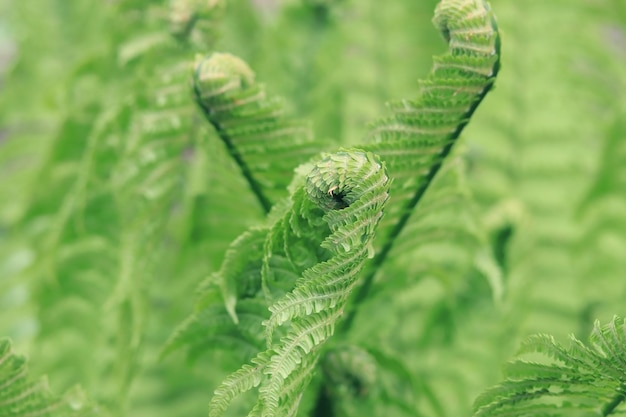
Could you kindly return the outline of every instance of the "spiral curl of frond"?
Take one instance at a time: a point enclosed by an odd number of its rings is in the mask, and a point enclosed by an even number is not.
[[[253,411],[261,416],[292,415],[297,408],[298,395],[293,395],[294,386],[302,388],[308,383],[311,368],[318,360],[320,347],[334,332],[335,324],[341,316],[348,298],[358,281],[359,273],[371,253],[371,243],[387,199],[390,182],[384,166],[374,154],[355,149],[349,149],[326,155],[311,167],[309,174],[299,182],[303,184],[294,193],[291,206],[277,222],[283,238],[289,240],[289,235],[308,235],[308,240],[317,235],[317,246],[325,249],[329,259],[309,265],[294,282],[290,291],[272,302],[269,308],[271,315],[264,323],[268,348],[263,357],[268,357],[262,367],[247,365],[238,372],[246,374],[245,383],[223,385],[218,388],[210,409],[210,417],[220,417],[234,397],[259,385],[259,399]],[[274,235],[271,229],[265,251],[275,250],[279,253],[266,253],[266,258],[282,260],[266,263],[266,269],[281,268],[289,264],[289,254],[280,252],[284,246],[278,235]],[[321,210],[324,227],[306,221],[314,216],[319,216]],[[276,343],[273,336],[277,327],[285,327],[282,337]],[[311,262],[316,256],[304,257]],[[316,230],[305,230],[308,224]],[[256,373],[253,378],[249,373],[251,369]]]
[[[169,20],[171,33],[175,36],[180,38],[184,38],[192,35],[193,30],[199,27],[201,31],[210,31],[215,24],[225,7],[225,2],[222,0],[172,0],[170,8]]]
[[[283,102],[280,98],[268,96],[263,85],[255,83],[255,74],[244,61],[232,55],[223,53],[215,53],[206,58],[201,58],[197,61],[193,79],[195,98],[208,120],[216,129],[259,201],[267,212],[276,201],[287,196],[286,189],[292,177],[294,168],[316,154],[320,150],[313,142],[313,133],[309,122],[288,117]]]

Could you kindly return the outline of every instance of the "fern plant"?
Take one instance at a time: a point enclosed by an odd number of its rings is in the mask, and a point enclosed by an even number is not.
[[[255,230],[239,238],[231,249],[232,255],[207,285],[220,287],[225,309],[238,325],[237,300],[263,297],[270,313],[269,318],[256,323],[264,325],[267,348],[217,388],[209,415],[220,416],[236,396],[260,385],[258,399],[249,415],[295,415],[303,390],[318,359],[318,347],[333,334],[335,324],[341,316],[367,257],[376,255],[373,233],[382,213],[382,205],[387,199],[387,174],[376,174],[382,164],[358,149],[325,156],[321,162],[311,162],[313,168],[306,178],[307,201],[313,200],[330,212],[323,216],[303,203],[302,179],[295,179],[291,187],[292,195],[287,203],[279,203],[272,214],[269,231]],[[420,94],[415,101],[404,101],[392,107],[395,116],[373,123],[370,142],[365,149],[381,156],[394,181],[386,214],[387,224],[382,224],[382,246],[373,265],[380,266],[471,115],[491,86],[499,68],[499,41],[495,22],[486,4],[479,2],[452,2],[441,2],[436,12],[435,23],[449,43],[450,53],[436,59],[430,78],[420,83]],[[268,190],[280,184],[279,179],[266,179],[258,166],[278,174],[285,172],[281,164],[298,162],[297,158],[287,156],[303,154],[299,145],[311,141],[302,126],[285,120],[279,107],[255,85],[253,72],[238,57],[216,54],[196,65],[194,80],[196,98],[208,119],[216,128],[262,206],[269,210]],[[167,350],[188,342],[195,351],[199,344],[207,345],[206,335],[233,334],[233,327],[207,317],[207,305],[218,298],[211,295],[200,303],[204,309],[188,320],[173,337]],[[370,272],[361,287],[355,303],[366,297],[374,277]],[[276,343],[274,333],[288,323],[287,330]],[[251,329],[247,321],[244,333],[249,343]],[[342,326],[350,327],[354,310]],[[208,324],[211,333],[199,334]],[[319,247],[331,252],[321,254]],[[315,217],[323,218],[324,222],[315,221]],[[206,326],[200,325],[199,314]]]
[[[619,34],[625,22],[619,2],[529,2],[522,11],[516,2],[494,1],[507,43],[507,70],[500,76],[500,33],[489,5],[481,0],[401,1],[342,1],[228,2],[195,0],[94,2],[90,1],[0,4],[1,16],[6,12],[19,50],[0,97],[0,172],[9,179],[0,189],[0,333],[11,335],[20,350],[31,352],[35,374],[48,373],[59,392],[70,392],[59,400],[24,376],[23,361],[10,353],[9,342],[0,342],[4,380],[0,379],[0,415],[198,415],[247,415],[256,416],[469,415],[471,401],[498,378],[498,367],[517,340],[533,329],[586,332],[593,315],[619,311],[623,285],[615,280],[622,263],[620,156],[623,112],[612,91],[623,84]],[[619,415],[623,401],[623,320],[616,318],[610,325],[595,328],[591,350],[576,340],[568,351],[545,335],[529,339],[522,351],[554,353],[557,362],[515,362],[506,368],[509,380],[477,397],[475,415]],[[414,98],[391,101],[388,116],[378,117],[380,103],[405,93],[407,82],[430,66],[430,74],[418,83]],[[567,18],[583,28],[573,49],[562,48]],[[435,8],[434,22],[446,44],[434,42],[425,22]],[[476,112],[498,75],[498,93]],[[529,63],[546,59],[555,65],[524,72]],[[537,106],[553,104],[550,124]],[[69,387],[81,384],[95,406]],[[609,22],[612,32],[608,39],[594,39]],[[594,114],[603,124],[599,129],[583,115]],[[542,26],[547,37],[538,42],[535,26]],[[565,127],[577,117],[577,133]],[[188,366],[175,354],[186,350]],[[550,193],[543,182],[559,185]],[[606,71],[593,71],[598,61]],[[501,162],[508,150],[514,158]]]
[[[624,412],[623,404],[626,399],[625,382],[626,368],[626,326],[622,318],[616,317],[609,323],[601,326],[597,320],[590,337],[591,347],[586,346],[572,335],[569,349],[565,348],[556,342],[552,336],[541,334],[529,338],[521,347],[519,354],[539,353],[548,360],[543,362],[520,360],[509,363],[505,369],[507,380],[503,383],[488,390],[476,400],[475,406],[477,410],[474,416],[498,416],[502,415],[523,416],[535,415],[548,416],[575,415],[597,415],[601,416],[618,415]]]

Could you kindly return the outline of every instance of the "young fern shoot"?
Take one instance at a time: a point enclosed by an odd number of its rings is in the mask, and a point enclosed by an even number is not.
[[[390,195],[392,207],[377,246],[382,248],[375,266],[379,266],[439,169],[469,118],[492,85],[499,67],[498,34],[493,16],[483,0],[443,0],[437,8],[435,22],[449,42],[450,53],[436,59],[434,70],[427,79],[421,82],[418,99],[393,105],[394,115],[375,123],[366,150],[350,149],[324,155],[300,166],[289,188],[292,196],[276,205],[288,184],[288,175],[295,166],[309,159],[316,147],[306,124],[285,118],[281,102],[266,97],[264,89],[255,83],[253,71],[240,59],[226,54],[214,54],[198,62],[193,78],[196,100],[236,161],[262,206],[270,213],[268,226],[250,230],[231,245],[221,269],[208,280],[202,290],[201,309],[211,310],[220,324],[205,326],[212,337],[223,333],[253,343],[258,339],[246,336],[264,330],[266,349],[228,378],[217,388],[210,404],[210,417],[222,417],[236,396],[258,387],[258,397],[248,416],[274,417],[295,415],[300,400],[319,358],[322,346],[332,334],[354,289],[363,282],[359,277],[367,260],[375,255],[374,235],[380,236],[379,223]],[[179,328],[166,347],[166,352],[185,344],[196,350],[209,345],[202,333],[201,313],[197,313]],[[241,326],[242,315],[250,318],[249,306],[253,299],[267,306],[269,317],[255,310],[252,320]],[[370,272],[363,288],[367,287],[373,276]],[[223,319],[229,315],[233,321],[224,324]]]
[[[313,142],[313,133],[309,122],[295,119],[286,115],[284,105],[280,98],[268,96],[263,86],[255,82],[255,74],[244,61],[230,54],[215,53],[206,58],[200,58],[196,64],[196,69],[193,77],[195,98],[209,122],[213,125],[246,179],[259,202],[267,213],[276,201],[287,196],[286,188],[290,181],[295,167],[306,161],[320,150]]]
[[[415,99],[398,101],[390,104],[393,115],[374,122],[369,134],[370,143],[365,148],[381,157],[388,167],[390,175],[393,180],[389,204],[376,241],[376,256],[369,268],[355,299],[355,306],[367,296],[375,275],[401,237],[402,232],[410,221],[415,211],[462,131],[483,99],[493,86],[500,67],[500,38],[495,18],[488,4],[482,0],[442,0],[436,8],[433,22],[448,43],[449,50],[446,54],[434,57],[434,65],[428,77],[419,81],[419,94]],[[351,326],[356,310],[351,309],[344,323],[344,330]]]
[[[377,253],[375,266],[381,264],[439,170],[443,162],[480,103],[493,86],[500,67],[500,40],[495,18],[488,4],[482,0],[442,0],[436,8],[433,22],[448,43],[449,50],[446,54],[434,57],[434,66],[427,78],[419,81],[419,92],[416,98],[392,102],[389,106],[393,114],[373,123],[368,138],[370,142],[365,148],[381,157],[387,165],[393,181],[390,202],[376,243],[383,249]]]
[[[210,407],[210,417],[221,416],[235,396],[260,385],[257,403],[250,415],[269,416],[294,415],[302,392],[312,376],[312,369],[319,358],[319,347],[333,334],[335,324],[342,314],[349,295],[358,281],[359,273],[371,253],[374,233],[388,197],[389,179],[381,162],[372,154],[355,149],[329,154],[313,165],[306,178],[296,178],[294,184],[298,185],[290,201],[290,206],[269,230],[264,251],[263,280],[264,293],[272,316],[264,322],[268,349],[226,380],[216,391]],[[301,251],[288,253],[284,250],[299,239],[307,240],[307,247],[300,247]],[[284,335],[277,341],[274,334],[280,326]],[[285,268],[291,269],[289,274],[284,273]]]

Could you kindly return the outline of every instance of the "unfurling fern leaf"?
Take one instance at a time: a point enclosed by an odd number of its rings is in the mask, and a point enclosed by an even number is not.
[[[299,185],[283,215],[268,232],[264,255],[263,280],[263,294],[270,305],[271,317],[265,321],[268,349],[228,379],[217,389],[209,411],[212,417],[221,416],[234,397],[259,385],[259,398],[253,411],[262,416],[291,415],[295,413],[300,396],[294,390],[301,392],[308,383],[319,354],[319,347],[333,334],[335,324],[341,315],[351,291],[358,281],[359,272],[371,253],[372,238],[388,197],[389,180],[383,166],[374,155],[358,150],[347,150],[327,155],[313,166],[306,178],[296,178],[294,184]],[[309,245],[296,254],[287,252],[288,244],[304,237]],[[287,327],[279,341],[275,341],[274,334],[278,327]],[[291,271],[287,274],[281,273],[286,268]],[[318,245],[311,245],[316,237]]]
[[[477,107],[493,85],[500,66],[499,35],[494,16],[487,3],[481,0],[443,0],[438,4],[433,21],[449,44],[449,53],[434,57],[434,66],[428,78],[419,81],[419,95],[411,100],[403,100],[389,104],[394,115],[374,122],[368,137],[373,143],[365,148],[375,153],[387,164],[393,182],[387,216],[381,225],[380,240],[384,248],[376,257],[384,258],[394,239],[403,229],[412,211],[421,199]]]
[[[292,192],[291,198],[271,207],[283,194],[294,166],[307,160],[316,149],[306,124],[285,119],[281,102],[266,97],[264,90],[255,83],[253,72],[242,60],[226,54],[215,54],[197,63],[193,80],[196,99],[237,163],[259,201],[270,214],[267,229],[253,230],[234,242],[221,269],[208,280],[203,290],[200,309],[172,338],[166,350],[187,344],[192,350],[208,346],[212,337],[234,334],[240,310],[238,303],[250,299],[262,299],[269,308],[270,317],[263,320],[267,349],[218,387],[210,406],[210,417],[221,416],[235,397],[258,386],[259,397],[249,416],[292,416],[318,359],[321,345],[331,336],[353,290],[360,282],[360,272],[367,259],[374,256],[374,235],[389,195],[390,182],[380,159],[393,168],[398,195],[381,244],[383,250],[376,265],[380,264],[434,177],[469,118],[493,83],[498,67],[498,35],[492,15],[483,1],[444,0],[437,10],[436,22],[449,42],[451,51],[437,60],[435,68],[429,78],[421,83],[421,93],[417,100],[395,106],[395,115],[376,124],[371,135],[375,141],[364,150],[347,150],[325,155],[320,162],[302,164],[289,188]],[[223,319],[229,313],[234,323],[201,324],[200,317],[205,313]],[[225,306],[215,309],[221,294]]]
[[[99,414],[92,410],[77,394],[65,399],[57,397],[50,393],[45,379],[33,380],[28,377],[26,361],[23,357],[14,355],[11,343],[8,339],[0,339],[0,417],[19,417],[34,416],[49,417],[94,416]]]
[[[548,335],[542,334],[531,337],[523,345],[520,354],[538,353],[548,357],[548,363],[539,363],[520,360],[509,363],[506,368],[507,380],[499,385],[490,389],[477,399],[475,405],[476,410],[475,417],[501,416],[539,416],[590,415],[605,416],[624,413],[626,397],[626,324],[623,318],[615,317],[611,323],[601,326],[597,321],[590,337],[591,347],[586,346],[572,335],[569,349],[564,348]]]
[[[318,152],[319,148],[312,142],[313,136],[310,124],[304,121],[292,119],[286,116],[283,103],[279,98],[267,96],[264,87],[255,82],[255,74],[243,60],[229,54],[216,53],[198,61],[193,79],[196,100],[225,143],[231,155],[235,159],[256,197],[267,212],[277,200],[286,196],[286,188],[291,180],[294,168]]]
[[[393,180],[390,193],[391,197],[375,243],[376,259],[372,262],[355,299],[357,304],[367,296],[376,274],[394,246],[403,240],[401,234],[409,223],[419,219],[413,213],[427,191],[459,136],[482,100],[492,87],[500,67],[500,38],[495,18],[488,4],[482,0],[442,0],[437,6],[433,21],[448,43],[449,53],[434,57],[434,66],[428,77],[419,82],[419,94],[415,99],[398,101],[390,105],[393,115],[375,122],[368,136],[371,142],[365,149],[379,155],[388,167],[390,176]],[[351,309],[344,324],[345,328],[349,328],[357,311]]]

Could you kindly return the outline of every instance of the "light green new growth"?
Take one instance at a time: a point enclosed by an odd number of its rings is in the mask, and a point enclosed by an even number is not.
[[[393,247],[402,241],[402,232],[410,221],[411,217],[473,113],[492,87],[500,67],[500,40],[495,18],[487,3],[481,0],[443,0],[438,4],[433,21],[448,43],[449,51],[444,55],[434,57],[434,65],[428,77],[419,81],[419,94],[415,99],[398,101],[390,104],[393,115],[375,122],[372,126],[368,138],[371,143],[364,148],[375,153],[386,163],[393,181],[386,215],[381,223],[376,244],[376,258],[372,263],[355,298],[355,306],[366,298],[380,265],[384,263]],[[352,309],[343,325],[346,329],[350,327],[356,310]]]
[[[246,343],[256,340],[254,320],[263,325],[267,350],[230,377],[216,390],[210,406],[210,417],[220,417],[239,394],[258,387],[259,397],[249,415],[266,417],[293,415],[320,355],[320,347],[332,335],[354,289],[361,283],[360,273],[367,259],[375,255],[373,240],[391,186],[393,190],[389,219],[385,215],[382,249],[373,265],[380,265],[472,114],[493,83],[499,65],[497,29],[492,15],[483,1],[443,1],[436,10],[435,23],[449,43],[451,52],[435,59],[434,69],[427,79],[420,82],[420,93],[417,99],[392,105],[393,115],[374,124],[366,150],[347,150],[324,155],[320,161],[307,163],[297,169],[298,174],[289,187],[292,192],[290,199],[273,206],[267,229],[254,229],[243,235],[232,244],[219,271],[203,284],[197,313],[185,322],[168,342],[165,352],[187,344],[192,352],[207,348],[214,337],[233,336]],[[285,192],[294,167],[308,159],[315,149],[308,123],[286,119],[280,100],[267,98],[263,88],[256,84],[253,71],[240,59],[227,54],[214,54],[197,62],[193,80],[196,100],[230,152],[259,201],[267,211]],[[253,315],[245,324],[241,321],[249,301],[263,299],[271,316]],[[370,272],[357,298],[363,298],[373,276]],[[376,153],[392,171],[392,186]],[[233,322],[223,321],[229,314]]]
[[[372,125],[368,138],[371,143],[366,149],[379,155],[387,165],[393,181],[390,201],[378,240],[383,248],[377,256],[381,263],[394,241],[401,232],[409,217],[435,176],[456,140],[481,101],[492,87],[499,69],[499,36],[494,16],[487,3],[481,0],[443,0],[438,4],[433,21],[448,43],[450,49],[446,54],[434,57],[434,65],[428,77],[419,81],[419,92],[416,98],[397,101],[389,105],[394,115],[379,120]]]
[[[199,105],[226,145],[231,156],[235,159],[256,197],[267,213],[276,201],[287,196],[286,188],[291,180],[293,169],[319,151],[319,147],[313,143],[313,133],[309,122],[286,117],[283,101],[279,98],[267,96],[264,86],[255,83],[255,74],[243,60],[229,54],[215,53],[206,58],[202,58],[197,61],[193,79],[195,96]]]
[[[7,339],[0,339],[0,417],[25,417],[30,416],[53,417],[67,417],[76,416],[88,417],[97,414],[87,407],[86,403],[76,395],[63,399],[50,394],[45,377],[34,381],[28,377],[27,364],[24,358],[13,353],[11,342]]]
[[[217,20],[216,17],[221,15],[226,3],[222,0],[172,0],[169,17],[170,25],[170,30],[173,35],[182,39],[196,35],[194,32],[206,32],[210,33],[216,24]],[[203,37],[198,35],[198,37],[206,39],[206,35]]]
[[[382,211],[388,197],[389,180],[382,164],[374,155],[355,149],[329,154],[312,166],[306,178],[297,178],[294,184],[299,184],[290,202],[290,206],[269,230],[264,251],[263,293],[272,316],[264,322],[268,349],[255,359],[252,365],[247,365],[227,379],[216,391],[210,406],[210,417],[221,416],[234,397],[259,385],[259,398],[254,410],[261,416],[291,415],[296,410],[300,395],[312,375],[311,369],[317,361],[320,346],[331,336],[352,290],[358,281],[359,272],[371,253],[371,246],[376,226],[382,216]],[[298,259],[285,249],[295,247],[294,243],[302,239],[307,241],[306,247],[298,247]],[[274,336],[277,328],[281,328],[283,336],[276,342]]]
[[[594,415],[603,416],[623,414],[624,410],[623,404],[626,399],[626,324],[623,318],[615,317],[611,323],[602,326],[596,321],[590,337],[591,347],[586,346],[572,335],[569,350],[556,342],[552,336],[541,334],[529,338],[522,346],[520,354],[538,353],[548,358],[546,362],[534,362],[519,360],[509,363],[504,371],[509,379],[487,391],[476,400],[474,417],[506,416],[532,416]]]

